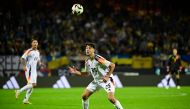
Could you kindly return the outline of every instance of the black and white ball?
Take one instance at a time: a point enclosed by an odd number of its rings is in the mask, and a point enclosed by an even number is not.
[[[82,14],[84,10],[83,11],[83,6],[80,4],[74,4],[72,7],[72,13],[78,15]]]

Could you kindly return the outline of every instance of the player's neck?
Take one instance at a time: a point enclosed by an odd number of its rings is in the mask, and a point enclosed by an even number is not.
[[[37,48],[36,47],[32,47],[33,50],[37,50]]]
[[[89,54],[90,59],[94,59],[95,55],[94,53],[90,55]]]

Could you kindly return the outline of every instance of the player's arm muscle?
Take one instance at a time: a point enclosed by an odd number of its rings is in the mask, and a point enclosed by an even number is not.
[[[24,71],[26,71],[27,70],[26,65],[26,60],[23,58],[21,58],[20,61]]]
[[[109,66],[109,71],[107,72],[107,76],[110,76],[113,72],[115,68],[115,64],[113,63],[112,62]]]
[[[20,58],[21,65],[24,67],[26,66],[26,62],[24,58]]]

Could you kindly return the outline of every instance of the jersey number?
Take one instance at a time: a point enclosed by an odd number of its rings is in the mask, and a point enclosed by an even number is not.
[[[110,91],[111,89],[110,90],[111,86],[110,84],[111,83],[107,84],[105,88]]]
[[[97,75],[98,70],[97,72],[97,68],[91,68],[92,72],[95,74],[96,73]]]
[[[37,61],[38,57],[34,57],[34,61]]]

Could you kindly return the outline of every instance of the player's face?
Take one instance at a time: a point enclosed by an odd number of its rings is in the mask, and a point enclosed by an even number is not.
[[[32,43],[32,48],[37,49],[38,45],[38,41],[37,40],[33,40]]]
[[[173,49],[173,55],[177,55],[177,49]]]
[[[87,56],[89,56],[93,54],[94,52],[94,48],[88,45],[87,44],[85,51]]]

